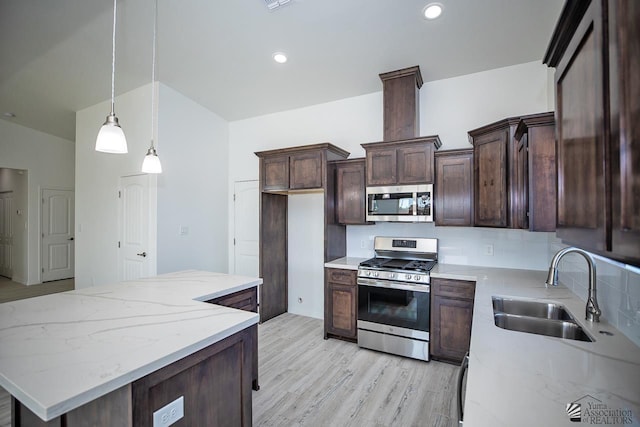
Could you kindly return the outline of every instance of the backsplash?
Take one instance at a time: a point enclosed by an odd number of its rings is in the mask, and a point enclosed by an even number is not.
[[[549,265],[549,236],[555,236],[551,233],[534,233],[522,230],[472,227],[435,227],[434,223],[381,223],[373,225],[347,227],[347,256],[368,258],[373,256],[373,237],[378,236],[419,237],[438,238],[439,263],[468,265],[535,270],[547,270]]]
[[[601,317],[614,326],[640,347],[640,269],[622,264],[599,256],[593,256],[596,263],[597,285],[597,300],[602,313]],[[588,270],[586,261],[578,254],[567,254],[560,262],[558,280],[573,291],[580,298],[586,302],[588,293]],[[550,233],[549,242],[549,255],[548,264],[556,252],[567,246]]]

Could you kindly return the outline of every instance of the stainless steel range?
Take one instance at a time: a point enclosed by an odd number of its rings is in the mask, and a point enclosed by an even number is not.
[[[361,263],[358,269],[358,323],[358,346],[427,361],[429,356],[430,271],[437,264],[437,239],[423,238],[408,238],[376,237],[374,243],[375,257]]]

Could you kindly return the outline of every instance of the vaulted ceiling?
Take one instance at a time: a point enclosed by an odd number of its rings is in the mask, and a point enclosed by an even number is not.
[[[379,73],[420,64],[424,81],[431,81],[541,59],[563,4],[562,0],[438,0],[444,7],[444,14],[434,22],[424,19],[420,13],[429,0],[294,0],[274,11],[267,10],[265,0],[158,0],[158,56],[157,79],[187,96],[229,121],[380,91]],[[71,140],[75,140],[75,111],[110,98],[112,0],[0,0],[0,115],[11,111],[17,117],[4,119]],[[150,83],[154,0],[118,0],[116,95]],[[274,63],[272,53],[284,51],[290,59],[286,64]]]

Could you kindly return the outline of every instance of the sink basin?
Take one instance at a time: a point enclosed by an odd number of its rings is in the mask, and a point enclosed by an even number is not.
[[[496,326],[505,329],[535,334],[576,340],[589,342],[593,342],[590,336],[586,334],[582,328],[574,322],[561,320],[525,316],[500,312],[495,312],[494,317]]]
[[[498,312],[516,315],[547,319],[561,320],[575,322],[574,318],[571,315],[562,305],[551,303],[527,300],[514,299],[494,296],[492,298],[494,313]]]

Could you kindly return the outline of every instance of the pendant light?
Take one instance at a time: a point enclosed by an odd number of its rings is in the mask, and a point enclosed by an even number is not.
[[[147,173],[153,173],[155,174],[162,173],[161,163],[154,146],[154,142],[153,135],[154,137],[155,97],[155,76],[156,54],[157,24],[157,17],[158,13],[157,8],[157,0],[154,0],[154,9],[155,15],[154,19],[153,34],[152,62],[151,97],[151,144],[143,161],[142,168],[142,172]]]
[[[119,154],[128,152],[126,139],[123,131],[119,124],[118,119],[115,114],[114,109],[115,88],[114,84],[115,76],[115,54],[116,32],[116,8],[117,0],[114,0],[113,13],[112,51],[112,64],[111,87],[111,111],[99,132],[96,141],[95,150],[102,152]]]

